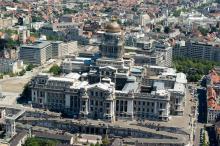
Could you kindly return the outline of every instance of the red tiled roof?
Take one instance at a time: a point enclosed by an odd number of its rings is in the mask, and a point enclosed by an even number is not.
[[[214,69],[210,71],[209,75],[214,85],[215,84],[220,82],[220,77],[216,72]]]
[[[217,96],[216,91],[212,88],[214,87],[207,87],[207,103],[209,108],[212,108],[216,110],[220,110],[220,105],[216,103],[218,102],[216,100]],[[214,69],[210,71],[209,75],[213,84],[219,83],[220,81],[220,77],[216,72]]]

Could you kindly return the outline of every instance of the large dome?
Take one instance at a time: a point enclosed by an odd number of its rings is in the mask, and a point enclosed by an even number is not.
[[[121,27],[115,20],[113,21],[112,21],[109,23],[107,25],[105,29],[106,29],[106,32],[115,33],[121,32]]]

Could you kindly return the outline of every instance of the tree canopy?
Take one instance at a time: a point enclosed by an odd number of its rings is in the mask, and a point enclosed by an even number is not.
[[[64,9],[64,14],[73,14],[78,13],[78,10],[74,9],[64,8],[63,11]]]
[[[48,140],[44,139],[36,138],[28,138],[25,143],[24,146],[55,146],[59,143],[56,141]]]
[[[205,28],[201,27],[198,27],[198,29],[203,36],[206,36],[209,32],[209,30]]]
[[[61,71],[61,68],[56,64],[52,66],[49,70],[49,72],[54,74],[55,75],[60,75]]]
[[[108,146],[110,142],[107,135],[105,135],[102,140],[102,145],[104,146]]]
[[[175,10],[173,13],[174,18],[175,17],[179,17],[181,13],[181,10]]]
[[[178,72],[182,72],[186,74],[187,76],[187,80],[190,82],[196,82],[200,80],[202,76],[208,74],[211,69],[215,66],[219,66],[220,64],[220,62],[209,61],[205,60],[194,59],[186,58],[181,58],[177,57],[173,59],[174,63],[174,67],[176,68]]]
[[[170,28],[167,26],[165,26],[164,29],[164,33],[168,33],[166,34],[170,33]]]
[[[31,71],[35,66],[32,64],[28,64],[26,68],[26,71]]]

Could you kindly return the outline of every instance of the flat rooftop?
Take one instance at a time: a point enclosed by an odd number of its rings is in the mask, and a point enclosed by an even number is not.
[[[41,49],[51,44],[51,42],[49,41],[38,41],[40,42],[36,42],[32,44],[22,45],[21,48],[32,48]]]
[[[126,83],[122,90],[123,92],[136,91],[137,91],[139,87],[139,83],[137,82],[132,82],[130,83]]]

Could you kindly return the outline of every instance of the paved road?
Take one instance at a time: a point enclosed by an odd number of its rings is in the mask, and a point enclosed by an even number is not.
[[[0,93],[1,91],[4,97],[5,98],[0,98],[0,103],[4,105],[15,105],[17,101],[17,99],[23,91],[25,85],[30,81],[32,77],[36,76],[38,74],[43,71],[48,71],[50,67],[54,64],[60,64],[61,62],[61,60],[56,60],[55,62],[34,68],[33,71],[29,71],[24,74],[26,75],[21,76],[11,77],[3,79],[0,79]]]
[[[204,129],[204,124],[200,123],[198,123],[196,124],[195,135],[194,146],[200,146],[200,132],[203,127]]]

